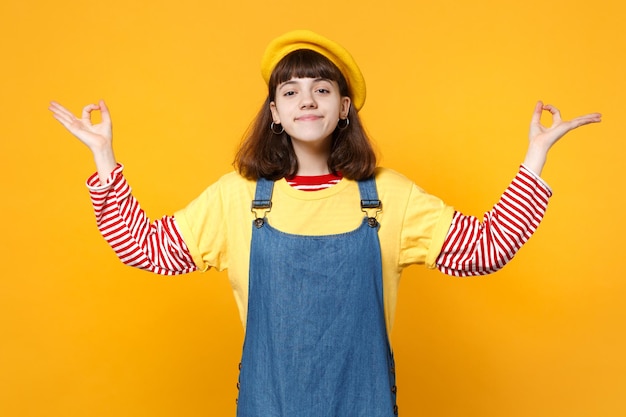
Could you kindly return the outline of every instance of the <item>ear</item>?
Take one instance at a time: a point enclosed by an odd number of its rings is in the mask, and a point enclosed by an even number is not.
[[[272,116],[273,122],[276,124],[280,124],[280,118],[278,112],[276,108],[276,105],[274,101],[270,102],[270,109]]]
[[[351,101],[350,97],[346,96],[342,96],[341,99],[340,114],[340,118],[343,119],[347,118],[349,113],[351,102]]]

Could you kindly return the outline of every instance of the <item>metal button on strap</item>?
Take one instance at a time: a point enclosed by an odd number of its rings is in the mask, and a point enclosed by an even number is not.
[[[361,199],[361,211],[367,214],[368,219],[367,219],[369,227],[374,228],[378,226],[378,222],[376,218],[378,214],[382,211],[382,201],[375,199],[377,200]]]
[[[264,226],[266,214],[270,212],[272,207],[272,203],[271,200],[253,200],[251,206],[251,210],[255,215],[254,224],[256,228],[260,228]],[[258,212],[262,212],[262,216],[260,213]]]
[[[394,415],[398,415],[398,406],[396,405],[394,405],[393,412],[394,410]]]
[[[391,392],[394,394],[398,393],[397,392],[397,386],[395,385],[394,384],[391,388]]]

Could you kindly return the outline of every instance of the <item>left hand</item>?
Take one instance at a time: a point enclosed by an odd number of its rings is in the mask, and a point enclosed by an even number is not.
[[[546,152],[562,137],[568,132],[574,129],[587,124],[601,122],[601,113],[593,113],[577,117],[569,121],[562,120],[560,112],[557,108],[551,105],[544,105],[540,100],[535,107],[531,122],[529,136],[530,144],[544,148]],[[540,121],[541,115],[543,110],[548,111],[552,114],[552,125],[548,127],[543,126]]]
[[[548,151],[553,145],[568,132],[581,126],[593,123],[597,123],[601,121],[601,113],[592,113],[577,117],[568,121],[562,120],[560,112],[557,108],[551,105],[544,105],[540,100],[535,107],[530,126],[529,137],[529,147],[524,164],[539,176],[546,161]],[[543,111],[549,111],[552,116],[552,125],[548,127],[542,125],[540,119]]]

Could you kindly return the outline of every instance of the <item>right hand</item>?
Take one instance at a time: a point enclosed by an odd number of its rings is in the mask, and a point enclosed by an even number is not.
[[[53,117],[57,120],[71,133],[87,146],[94,153],[112,147],[112,125],[109,111],[104,101],[100,100],[98,104],[90,104],[84,107],[82,111],[82,117],[79,119],[59,103],[52,101],[48,109],[53,112]],[[101,123],[96,124],[92,124],[91,117],[91,112],[98,109],[101,113]]]
[[[112,127],[110,114],[106,105],[102,99],[98,104],[89,104],[83,108],[82,115],[80,119],[76,117],[68,110],[57,102],[52,101],[48,109],[53,113],[53,117],[59,121],[67,130],[75,136],[89,148],[93,154],[101,184],[105,184],[117,164],[115,158],[112,145]],[[100,110],[102,122],[96,124],[92,124],[91,117],[91,113],[95,110]]]

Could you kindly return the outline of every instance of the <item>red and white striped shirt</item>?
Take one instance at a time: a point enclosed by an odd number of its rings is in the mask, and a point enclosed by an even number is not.
[[[161,219],[151,223],[132,194],[129,186],[122,174],[122,167],[119,163],[112,173],[108,186],[101,187],[96,173],[87,182],[96,217],[98,228],[105,239],[111,246],[117,255],[124,264],[164,275],[172,275],[192,272],[197,269],[187,247],[180,234],[172,216],[165,216]]]
[[[483,275],[497,271],[512,259],[515,254],[532,235],[541,221],[546,211],[548,200],[552,193],[548,186],[538,177],[522,165],[519,172],[501,197],[499,202],[488,212],[484,214],[482,222],[476,218],[456,212],[453,218],[451,226],[437,261],[437,268],[448,275],[457,276],[466,276]]]
[[[342,176],[333,174],[325,174],[327,175],[313,176],[296,176],[286,179],[287,183],[292,187],[304,191],[316,191],[329,188],[341,181]]]
[[[446,274],[454,276],[468,276],[489,274],[501,269],[533,234],[544,215],[551,192],[542,180],[522,165],[517,174],[496,205],[484,215],[482,222],[478,218],[456,212],[436,263],[439,270]],[[165,216],[159,220],[151,222],[130,192],[130,188],[122,174],[122,166],[118,164],[106,185],[101,186],[96,173],[87,180],[99,230],[123,263],[162,275],[174,275],[195,271],[197,268],[172,216]],[[287,182],[298,189],[312,191],[328,188],[340,181],[341,177],[330,174],[322,177],[294,177]]]

